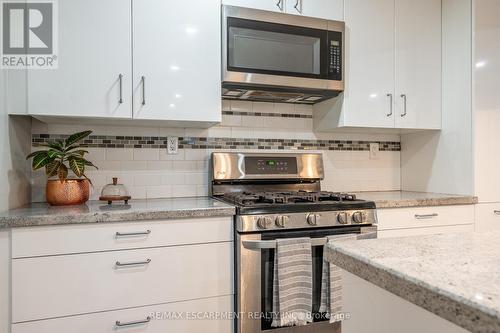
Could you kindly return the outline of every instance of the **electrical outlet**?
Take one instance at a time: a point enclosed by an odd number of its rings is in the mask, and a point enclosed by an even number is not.
[[[167,154],[171,155],[175,155],[178,154],[178,137],[168,137],[167,140]]]
[[[370,159],[374,160],[379,158],[379,143],[370,143]]]

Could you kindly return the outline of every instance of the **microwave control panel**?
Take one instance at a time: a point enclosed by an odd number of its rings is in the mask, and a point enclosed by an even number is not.
[[[328,70],[329,78],[335,80],[342,80],[342,63],[343,59],[342,54],[343,54],[342,45],[342,32],[334,32],[330,31],[328,40],[329,46]]]

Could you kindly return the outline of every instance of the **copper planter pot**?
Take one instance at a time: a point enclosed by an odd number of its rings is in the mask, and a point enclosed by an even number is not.
[[[57,206],[72,205],[79,205],[89,201],[90,186],[89,182],[85,179],[69,179],[63,182],[56,180],[48,180],[46,188],[46,198],[47,202],[51,205]]]

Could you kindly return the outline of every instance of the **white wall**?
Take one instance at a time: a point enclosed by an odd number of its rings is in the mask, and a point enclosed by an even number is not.
[[[30,171],[29,166],[24,157],[30,152],[31,138],[31,119],[22,116],[10,117],[7,114],[7,108],[9,104],[9,94],[7,94],[8,80],[6,70],[0,70],[0,162],[0,211],[21,206],[29,202],[30,196]]]
[[[500,162],[500,95],[499,91],[500,83],[500,46],[499,42],[500,30],[500,0],[476,0],[475,5],[475,58],[474,87],[475,144],[475,181],[475,192],[481,203],[500,201],[500,177],[495,176],[498,172],[498,166]]]
[[[29,166],[24,157],[30,151],[30,143],[31,121],[27,118],[18,117],[14,118],[9,118],[7,114],[7,106],[9,102],[7,92],[7,78],[4,70],[0,70],[0,185],[0,211],[6,210],[10,208],[14,208],[28,203],[30,199],[30,175]],[[0,333],[10,333],[10,238],[8,230],[0,230]]]
[[[92,196],[93,200],[99,197],[102,186],[110,182],[112,177],[117,176],[130,190],[133,198],[148,198],[194,196],[203,196],[208,194],[208,160],[212,150],[198,149],[180,149],[178,155],[166,155],[166,149],[106,148],[91,148],[89,158],[99,167],[99,171],[90,171],[89,174],[95,186]],[[306,139],[310,140],[327,139],[400,142],[400,135],[314,133],[312,129],[312,118],[290,118],[238,115],[224,115],[222,124],[209,129],[137,127],[118,127],[108,126],[44,124],[39,122],[33,124],[33,134],[68,134],[80,130],[91,129],[98,135],[208,137],[295,139]],[[368,151],[323,151],[326,176],[322,187],[327,190],[343,191],[400,190],[400,151],[381,151],[377,160],[370,160]],[[312,107],[287,104],[257,103],[236,101],[231,103],[223,102],[223,110],[228,111],[258,113],[312,114]],[[46,178],[43,172],[34,172],[32,195],[33,201],[43,201]],[[270,150],[260,150],[260,152],[270,152]]]
[[[471,0],[443,0],[443,108],[442,121],[443,127],[441,132],[431,132],[407,134],[401,137],[402,150],[401,155],[402,189],[407,190],[469,195],[474,193],[473,140],[472,93],[471,89],[472,71],[471,65],[472,61],[472,7]]]

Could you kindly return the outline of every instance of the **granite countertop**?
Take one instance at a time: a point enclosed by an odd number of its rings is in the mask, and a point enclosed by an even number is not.
[[[356,193],[357,197],[360,199],[375,201],[377,208],[392,208],[417,207],[451,205],[458,205],[477,204],[477,197],[435,193],[420,192],[402,191],[380,191],[378,192],[360,192]]]
[[[192,197],[190,198],[154,199],[142,200],[131,200],[128,205],[120,204],[114,204],[110,206],[103,202],[97,201],[90,201],[83,205],[77,206],[54,207],[44,203],[34,203],[22,208],[10,210],[0,214],[0,228],[10,228],[55,225],[90,223],[119,222],[128,221],[204,217],[231,216],[235,214],[235,207],[226,204],[208,197]]]
[[[500,232],[490,232],[488,233],[451,234],[411,237],[337,242],[327,244],[326,259],[336,265],[390,292],[472,332],[500,332]]]

